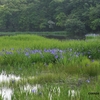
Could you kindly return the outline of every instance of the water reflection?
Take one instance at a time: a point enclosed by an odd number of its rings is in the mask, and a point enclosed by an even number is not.
[[[5,71],[1,71],[3,72],[0,74],[0,83],[4,82],[8,83],[12,80],[16,80],[17,81],[21,79],[20,76],[16,76],[13,74],[11,74],[7,75]]]
[[[0,83],[9,83],[11,81],[18,81],[22,78],[20,76],[16,76],[13,74],[6,74],[5,70],[4,72],[3,70],[2,73],[0,75]],[[14,93],[14,89],[12,89],[8,87],[4,86],[5,87],[1,87],[0,90],[0,94],[2,99],[5,100],[11,100],[13,93]],[[38,90],[41,86],[38,84],[31,86],[30,84],[26,84],[28,85],[25,85],[21,87],[20,88],[21,92],[26,92],[33,93],[37,93],[38,91]]]

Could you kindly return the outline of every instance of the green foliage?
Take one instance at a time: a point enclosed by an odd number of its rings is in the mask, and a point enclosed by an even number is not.
[[[87,41],[89,39],[94,39],[92,40],[96,39],[100,39],[100,38],[99,34],[87,34],[86,37]]]
[[[99,62],[94,60],[95,61],[90,61],[89,59],[85,58],[86,59],[82,59],[81,63],[80,61],[81,73],[84,75],[90,77],[98,76],[99,70],[99,64],[100,66]]]
[[[59,67],[64,73],[80,74],[84,73],[90,75],[91,77],[93,73],[94,77],[98,72],[97,71],[99,64],[99,62],[94,60],[96,60],[100,59],[100,44],[99,39],[94,40],[90,40],[82,41],[84,40],[78,41],[80,40],[66,41],[60,41],[51,39],[46,39],[46,38],[34,35],[16,35],[18,36],[13,36],[7,37],[9,36],[1,37],[0,40],[1,41],[0,44],[1,49],[0,56],[0,65],[3,66],[33,66],[33,68],[38,68],[42,70],[42,68],[48,70],[53,70],[54,66],[58,71]],[[49,51],[53,49],[55,50],[56,48],[59,49],[63,50],[66,52],[59,53],[55,53],[53,52],[55,51],[51,52],[57,55],[54,55],[48,52],[44,52],[44,50],[49,50]],[[34,51],[35,49],[37,53],[34,53]],[[82,67],[83,69],[80,68]],[[13,45],[13,49],[12,47]],[[31,53],[32,51],[33,53]],[[93,62],[91,61],[95,61]],[[89,68],[88,66],[89,64]],[[60,67],[61,65],[61,69]],[[3,42],[4,41],[6,42]],[[58,58],[55,58],[56,57]]]
[[[94,30],[95,30],[99,31],[100,21],[100,14],[99,16],[100,11],[99,8],[100,10],[100,5],[98,4],[94,7],[90,7],[89,15],[90,21],[90,27]]]
[[[60,41],[52,39],[46,39],[46,38],[34,35],[19,35],[15,36],[10,36],[0,37],[0,72],[6,69],[7,73],[19,75],[21,76],[21,80],[17,82],[12,80],[8,83],[0,83],[0,88],[2,88],[5,86],[9,87],[14,90],[12,96],[12,100],[50,100],[49,95],[50,94],[52,94],[52,99],[55,100],[70,100],[72,96],[68,96],[69,90],[72,90],[79,91],[79,95],[78,95],[72,98],[74,99],[81,100],[95,100],[99,98],[99,96],[88,95],[88,93],[94,92],[98,92],[100,89],[100,80],[99,82],[100,76],[100,39],[93,40],[89,39],[85,40],[86,41],[80,40],[72,40]],[[48,50],[55,49],[62,49],[67,52],[62,52],[62,58],[57,61],[57,62],[53,63],[54,58],[55,57],[50,54],[46,52],[43,53],[44,58],[41,59],[40,53],[36,53],[36,55],[32,54],[33,55],[28,56],[32,49],[33,50],[43,50],[50,49]],[[38,89],[37,93],[34,93],[34,88],[31,87],[26,93],[23,89],[26,84],[31,84],[32,86],[36,84],[40,84],[40,89]],[[43,63],[47,61],[49,63]],[[58,89],[60,89],[60,94],[58,90]],[[33,63],[33,62],[37,62],[38,63]],[[91,58],[88,56],[92,56]],[[1,100],[1,95],[0,98]]]
[[[56,19],[57,21],[56,25],[61,27],[65,27],[66,17],[65,13],[61,12],[61,13],[57,15]]]
[[[95,20],[91,22],[91,27],[94,31],[95,30],[100,26],[100,18],[96,19]]]
[[[78,35],[76,36],[81,35],[79,36],[86,34],[85,31],[86,33],[86,31],[84,23],[79,20],[75,19],[67,19],[66,23],[65,27],[66,25],[66,30],[69,34],[74,35]]]
[[[100,1],[98,0],[93,1],[93,0],[74,0],[76,1],[72,0],[36,0],[31,1],[23,0],[9,0],[11,1],[5,0],[1,0],[0,3],[0,31],[38,31],[61,31],[66,29],[65,25],[66,23],[66,19],[67,21],[73,19],[74,19],[74,22],[77,18],[78,23],[81,23],[80,28],[78,25],[79,30],[77,31],[81,30],[80,32],[84,31],[84,27],[85,25],[86,29],[88,32],[93,31],[95,30],[96,32],[99,31],[99,25],[100,27],[99,18],[99,11]],[[48,21],[50,20],[56,24],[48,24]],[[75,23],[77,27],[77,25],[79,24]],[[71,32],[70,30],[70,32],[74,34],[74,32]],[[76,28],[75,32],[77,30]],[[80,21],[82,22],[79,22]],[[69,33],[69,30],[68,31]]]

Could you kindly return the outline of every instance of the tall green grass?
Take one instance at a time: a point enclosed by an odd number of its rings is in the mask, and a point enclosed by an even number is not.
[[[85,74],[88,73],[89,73],[88,75],[94,74],[94,76],[95,76],[99,68],[98,66],[100,66],[98,59],[100,58],[100,41],[98,40],[91,41],[77,40],[72,40],[60,41],[53,39],[47,39],[43,37],[35,35],[17,35],[15,36],[8,36],[0,37],[0,51],[1,49],[0,55],[1,53],[0,60],[0,65],[3,66],[9,65],[10,66],[35,66],[34,64],[42,63],[45,64],[41,66],[43,66],[46,64],[49,68],[50,70],[54,68],[53,66],[57,66],[56,64],[60,65],[65,67],[65,71],[71,73],[80,73],[84,72]],[[55,59],[54,56],[49,53],[47,53],[43,52],[46,48],[47,50],[52,49],[57,49],[64,50],[66,51],[62,54],[62,58],[60,59]],[[39,53],[34,54],[30,54],[30,56],[25,56],[25,52],[30,52],[30,50],[42,50],[42,57]],[[93,62],[92,62],[93,60],[98,60]],[[10,52],[14,54],[9,54]],[[59,54],[56,55],[59,56]],[[2,54],[3,52],[3,56]],[[81,68],[82,66],[82,70]],[[89,70],[90,69],[92,70]],[[84,71],[85,69],[85,72]]]
[[[53,98],[53,100],[71,100],[71,99],[68,95],[68,90],[70,89],[79,90],[80,92],[80,97],[76,97],[76,100],[96,100],[100,97],[96,96],[88,95],[89,92],[98,92],[100,88],[99,87],[100,71],[99,73],[100,67],[100,41],[99,39],[89,40],[71,40],[61,41],[53,39],[47,39],[43,37],[35,35],[29,35],[25,34],[27,35],[22,35],[8,36],[0,37],[0,71],[5,70],[9,73],[13,73],[17,75],[19,75],[24,79],[20,81],[14,83],[10,82],[9,87],[11,87],[15,89],[14,96],[13,94],[12,100],[41,100],[51,100],[48,97],[49,92],[51,91]],[[39,90],[38,94],[31,93],[22,91],[20,90],[20,86],[27,84],[25,83],[36,84],[41,84],[43,88]],[[57,93],[53,93],[52,90],[55,86],[56,88],[59,86],[61,90],[61,93],[59,97]],[[49,52],[44,52],[44,50],[58,50],[56,57],[52,54]],[[39,51],[37,53],[33,54],[30,52],[33,50],[41,50],[41,54]],[[35,76],[35,78],[30,78],[28,77],[32,77]],[[72,99],[75,100],[75,98]]]

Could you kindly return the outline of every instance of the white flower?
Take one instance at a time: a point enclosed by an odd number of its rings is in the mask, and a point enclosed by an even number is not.
[[[58,92],[58,96],[60,96],[60,87],[58,87],[57,90]]]
[[[68,97],[74,98],[75,97],[81,98],[80,97],[80,92],[77,90],[68,90]]]
[[[13,95],[13,90],[12,90],[9,88],[4,87],[4,88],[1,89],[0,94],[2,95],[2,99],[5,100],[11,100],[11,96]]]
[[[48,93],[49,100],[52,100],[52,95],[49,91],[49,95]]]
[[[18,77],[12,74],[7,75],[5,71],[2,71],[1,75],[0,73],[0,83],[3,82],[7,82],[8,83],[12,80],[16,80],[16,81],[20,80],[20,76],[18,76]]]

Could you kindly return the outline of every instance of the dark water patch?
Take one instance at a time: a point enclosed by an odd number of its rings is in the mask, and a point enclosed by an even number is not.
[[[85,35],[83,36],[73,36],[75,35],[71,36],[70,36],[62,34],[52,34],[54,33],[50,34],[51,33],[47,34],[41,34],[37,33],[39,34],[33,33],[28,33],[22,32],[24,33],[0,33],[0,37],[3,36],[11,36],[16,35],[20,34],[18,35],[23,34],[31,34],[36,35],[34,34],[45,37],[49,39],[54,39],[63,40],[76,39],[76,40],[79,39],[80,40],[85,39]]]
[[[0,37],[5,36],[12,36],[16,34],[0,34]]]
[[[57,39],[62,40],[67,39],[67,36],[63,36],[55,35],[41,35],[43,36],[50,39]]]
[[[85,39],[85,36],[80,37],[78,36],[72,36],[60,35],[41,35],[43,36],[50,39],[55,39],[62,40],[75,39],[79,39],[80,40]]]

